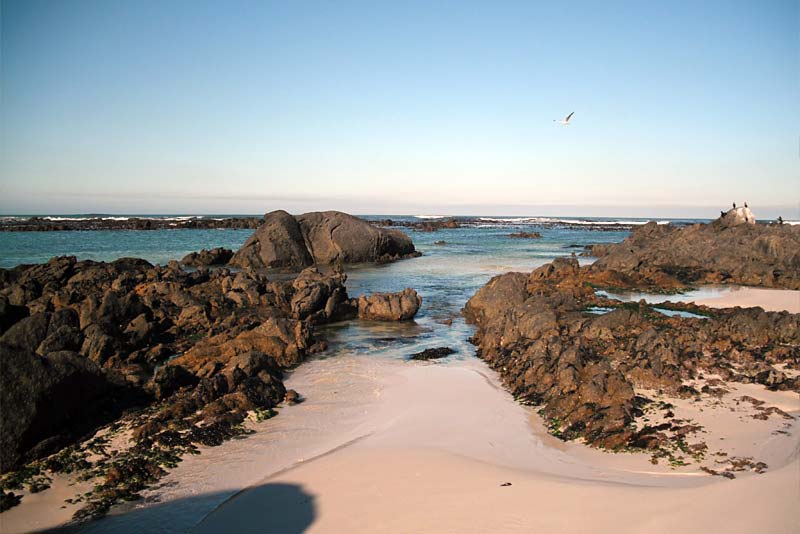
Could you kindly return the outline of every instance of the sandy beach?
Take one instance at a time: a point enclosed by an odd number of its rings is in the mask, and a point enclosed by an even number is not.
[[[744,307],[761,307],[766,311],[787,311],[791,313],[800,313],[800,291],[755,288],[751,287],[734,287],[729,291],[715,297],[696,299],[696,304],[719,308],[739,306]]]
[[[713,426],[712,421],[729,413],[729,405],[687,407],[679,413],[707,426],[711,440],[727,436],[729,449],[768,456],[774,468],[762,475],[746,474],[732,481],[709,476],[690,466],[677,470],[651,465],[646,455],[616,455],[589,449],[579,444],[563,444],[543,433],[543,426],[534,419],[526,429],[526,409],[495,389],[495,385],[476,368],[446,365],[417,366],[400,373],[408,382],[389,389],[374,416],[385,424],[357,442],[263,480],[228,499],[191,531],[216,532],[225,527],[244,532],[408,532],[483,532],[487,531],[522,532],[709,532],[724,523],[728,532],[790,532],[800,524],[795,505],[800,497],[796,476],[799,468],[797,437],[769,435],[781,422],[754,422],[753,428],[736,432],[739,414]],[[797,416],[800,404],[794,394],[773,394],[766,397]]]
[[[84,532],[176,531],[215,532],[231,528],[243,532],[482,532],[489,530],[512,532],[709,532],[724,524],[726,532],[792,532],[800,525],[796,504],[800,499],[800,440],[797,422],[800,400],[795,392],[771,392],[759,385],[729,384],[729,391],[717,399],[672,399],[676,416],[700,425],[708,453],[703,461],[677,467],[661,462],[655,466],[646,453],[614,454],[553,438],[534,409],[516,402],[485,363],[468,355],[431,363],[355,355],[308,361],[286,380],[306,397],[305,403],[280,409],[280,417],[251,425],[257,433],[189,457],[144,495],[144,500],[117,508],[105,519],[71,528]],[[44,492],[0,516],[3,533],[55,527],[67,520],[72,509],[60,507],[66,495],[60,490]],[[744,469],[732,480],[707,474],[700,467],[718,467],[731,458],[746,458],[769,465],[763,474]],[[788,414],[756,419],[759,409],[741,398],[755,398]],[[657,391],[640,392],[660,400]]]
[[[800,211],[796,172],[799,1],[760,2],[577,3],[531,2],[186,2],[0,0],[0,500],[0,534],[43,532],[86,534],[226,533],[329,534],[385,533],[800,534]]]
[[[530,409],[519,405],[501,388],[493,372],[473,360],[443,365],[414,365],[401,371],[397,381],[378,396],[380,403],[371,416],[373,430],[351,444],[262,480],[224,502],[194,528],[194,532],[214,532],[229,524],[244,532],[257,532],[270,525],[277,531],[340,532],[483,532],[491,530],[510,532],[710,532],[724,524],[726,532],[794,532],[800,525],[796,504],[800,499],[800,439],[797,434],[800,400],[794,392],[770,392],[757,385],[738,385],[716,402],[674,401],[676,413],[703,426],[710,452],[765,461],[771,468],[764,474],[745,473],[732,480],[709,476],[694,464],[676,469],[652,464],[645,454],[609,454],[574,443],[564,443],[547,434],[541,419]],[[798,292],[743,288],[705,303],[721,306],[761,306],[769,310],[793,309]],[[754,419],[752,406],[737,401],[744,396],[757,398],[794,416],[788,423],[784,418]]]

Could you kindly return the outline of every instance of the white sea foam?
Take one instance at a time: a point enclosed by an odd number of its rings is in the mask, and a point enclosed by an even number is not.
[[[163,216],[79,216],[45,216],[40,218],[45,220],[57,222],[66,221],[79,221],[94,220],[117,221],[126,221],[132,219],[173,221],[186,221],[196,219],[203,219],[205,216],[194,215],[190,216],[175,216],[171,217]],[[2,220],[27,220],[27,217],[7,217]]]
[[[487,222],[511,224],[535,224],[539,223],[550,224],[563,224],[576,225],[599,226],[610,226],[614,225],[621,226],[644,225],[651,221],[613,220],[598,220],[570,219],[546,217],[532,217],[502,218],[482,217],[478,219]],[[660,220],[656,223],[660,225],[668,224],[671,221]]]

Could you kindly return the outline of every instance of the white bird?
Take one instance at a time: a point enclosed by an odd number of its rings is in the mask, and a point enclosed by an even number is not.
[[[568,115],[567,115],[565,119],[561,120],[553,120],[553,122],[557,122],[557,123],[562,125],[567,126],[570,124],[570,120],[574,113],[575,112],[572,112]]]

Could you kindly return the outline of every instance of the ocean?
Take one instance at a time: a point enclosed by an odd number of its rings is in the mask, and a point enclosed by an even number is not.
[[[558,257],[581,253],[587,244],[619,242],[629,235],[628,229],[608,230],[608,224],[615,222],[629,228],[647,221],[636,219],[563,219],[516,217],[475,217],[471,225],[429,232],[400,227],[410,235],[422,256],[388,264],[348,266],[346,287],[350,296],[412,287],[422,296],[423,304],[414,320],[394,323],[353,320],[318,327],[317,331],[329,347],[286,375],[287,387],[295,388],[308,399],[297,409],[281,408],[282,415],[254,426],[259,430],[245,440],[234,440],[218,448],[204,449],[203,454],[186,459],[157,486],[142,493],[146,500],[120,506],[119,513],[81,527],[81,532],[186,531],[230,497],[236,487],[258,483],[260,478],[295,466],[299,458],[312,458],[342,447],[385,422],[372,414],[388,385],[400,381],[410,355],[428,348],[450,347],[455,353],[430,365],[444,364],[480,376],[496,391],[500,391],[499,379],[475,357],[475,347],[468,342],[474,331],[459,313],[468,299],[493,276],[511,271],[528,272]],[[139,257],[160,265],[202,248],[225,247],[237,249],[254,230],[223,229],[215,230],[177,229],[173,230],[122,231],[0,232],[0,266],[8,268],[20,264],[43,262],[56,255],[76,255],[79,259],[112,260],[122,257]],[[532,463],[543,454],[544,446],[526,430],[516,434],[537,453],[529,456]],[[409,216],[373,215],[364,218],[414,222],[433,216]],[[509,233],[539,231],[541,239],[510,238]],[[589,257],[578,257],[583,264],[593,261]],[[698,221],[681,220],[674,223],[685,224]]]
[[[614,224],[623,228],[646,223],[647,219],[601,218],[506,217],[491,217],[469,216],[474,224],[458,229],[425,232],[402,228],[409,233],[419,249],[438,258],[471,258],[473,263],[481,258],[490,264],[495,259],[498,267],[504,263],[530,260],[536,258],[549,258],[581,250],[569,246],[622,240],[629,233],[625,230],[605,231],[597,230]],[[111,230],[20,232],[0,232],[0,267],[9,268],[22,264],[42,263],[54,256],[67,255],[99,261],[112,261],[121,257],[138,257],[154,263],[164,264],[171,260],[180,260],[185,254],[205,248],[222,247],[238,249],[253,232],[249,229],[165,229],[161,230]],[[195,218],[221,219],[248,215],[118,215],[89,214],[38,216],[53,221],[78,220],[93,218],[122,220],[134,217],[179,221]],[[362,215],[364,219],[377,220],[389,219],[400,222],[414,222],[442,218],[435,215],[400,216],[396,215]],[[508,239],[509,232],[538,231],[544,236],[538,240]],[[683,219],[658,221],[682,224],[700,221]],[[0,220],[22,220],[30,216],[0,216]],[[432,244],[441,240],[448,241],[446,246]]]
[[[557,257],[581,253],[587,244],[621,242],[629,233],[629,227],[646,223],[645,219],[520,217],[469,217],[472,222],[460,228],[426,232],[404,227],[398,227],[410,235],[422,256],[389,264],[348,267],[347,289],[351,297],[378,291],[398,291],[408,287],[414,288],[423,297],[423,305],[414,321],[395,325],[376,325],[357,321],[324,327],[330,343],[329,356],[345,352],[366,354],[375,353],[402,358],[413,352],[436,346],[449,346],[458,350],[455,358],[475,353],[467,342],[472,330],[460,317],[460,311],[468,299],[493,276],[510,271],[528,272]],[[216,247],[239,248],[254,231],[249,229],[165,229],[161,230],[60,231],[44,232],[0,232],[0,267],[9,268],[20,264],[41,263],[54,256],[73,255],[81,259],[108,261],[123,257],[137,257],[161,265],[197,250]],[[416,222],[442,217],[435,215],[399,216],[395,215],[365,215],[365,219]],[[510,238],[509,234],[522,231],[539,232],[542,237],[537,239]],[[179,220],[190,216],[172,215],[146,216]],[[659,223],[691,224],[697,220],[672,220]],[[55,220],[88,216],[51,216]],[[578,259],[585,264],[593,260],[584,257]],[[208,215],[214,218],[229,217],[233,215]],[[614,225],[624,229],[607,230]]]

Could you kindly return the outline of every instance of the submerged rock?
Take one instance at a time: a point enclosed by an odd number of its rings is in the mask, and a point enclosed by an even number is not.
[[[449,347],[439,347],[435,348],[429,348],[417,353],[412,354],[409,358],[416,360],[425,360],[438,359],[443,358],[455,353],[456,351]]]
[[[264,222],[235,254],[230,263],[237,267],[258,269],[277,268],[297,270],[316,264],[338,264],[393,261],[418,255],[410,238],[403,231],[378,228],[359,218],[340,212],[332,211],[307,213],[295,217],[284,211],[276,211],[265,215]]]

